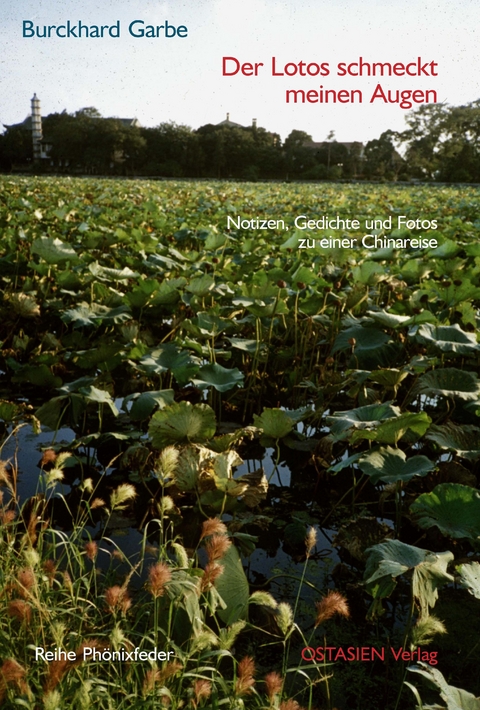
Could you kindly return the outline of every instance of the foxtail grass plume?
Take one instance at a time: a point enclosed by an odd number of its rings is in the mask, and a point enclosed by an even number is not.
[[[163,481],[173,476],[176,466],[177,466],[180,453],[173,445],[171,445],[164,448],[160,454],[158,461],[158,477],[163,479]]]
[[[43,569],[47,577],[50,587],[52,586],[54,581],[57,569],[54,560],[48,558],[43,564]]]
[[[183,665],[178,661],[173,661],[166,664],[163,668],[159,670],[158,677],[158,682],[162,684],[171,677],[175,675],[179,672],[183,670]]]
[[[148,577],[148,588],[153,597],[157,598],[163,595],[165,591],[165,586],[171,579],[172,575],[169,566],[163,562],[159,562],[149,568]]]
[[[232,544],[229,538],[224,535],[214,534],[206,541],[205,546],[209,562],[219,561],[226,553]]]
[[[203,679],[197,679],[193,685],[193,695],[192,704],[194,705],[195,709],[201,701],[210,697],[212,690],[212,685],[209,680]]]
[[[189,568],[189,560],[187,552],[185,548],[180,543],[173,542],[172,545],[173,551],[174,549],[177,565],[178,567],[185,568]]]
[[[207,537],[211,535],[223,535],[227,533],[227,529],[225,524],[217,518],[211,518],[204,521],[202,527],[202,533],[200,539],[200,541]]]
[[[287,602],[282,602],[278,605],[276,619],[279,627],[285,637],[292,628],[294,621],[292,608]]]
[[[60,682],[69,668],[71,667],[71,662],[65,658],[60,660],[55,660],[48,663],[47,674],[46,680],[44,686],[44,690],[47,694],[52,692]]]
[[[231,623],[231,625],[225,628],[220,629],[219,637],[220,639],[220,648],[223,650],[230,650],[232,647],[241,631],[245,628],[246,622],[242,620]]]
[[[40,563],[41,558],[37,550],[32,547],[26,547],[23,552],[24,559],[28,567],[32,567],[33,568],[37,567]]]
[[[190,654],[194,655],[202,651],[206,650],[210,650],[214,647],[219,646],[220,640],[218,636],[214,632],[207,628],[205,628],[195,635],[191,643],[190,648]]]
[[[8,488],[12,494],[14,492],[14,487],[12,479],[12,470],[8,461],[0,460],[0,485]]]
[[[51,464],[54,464],[57,458],[57,453],[52,449],[46,449],[43,453],[42,458],[39,466],[43,469]]]
[[[72,594],[73,594],[73,586],[72,579],[67,569],[63,573],[63,583],[66,589]]]
[[[283,686],[283,679],[279,673],[275,672],[271,672],[265,676],[265,684],[266,688],[267,696],[271,704],[273,704],[277,695],[281,693]]]
[[[321,601],[316,603],[317,614],[314,626],[316,628],[323,623],[337,614],[349,619],[350,613],[346,598],[341,593],[330,590],[326,596]]]
[[[200,591],[204,592],[211,588],[211,587],[223,572],[225,567],[215,562],[209,563],[205,567],[201,580],[200,587]]]
[[[14,510],[6,510],[2,509],[1,511],[0,509],[0,521],[3,525],[7,525],[11,523],[15,520],[16,514]]]
[[[239,662],[237,672],[237,678],[235,686],[235,695],[240,696],[251,693],[255,682],[254,678],[255,668],[254,660],[250,657],[246,656]]]
[[[132,603],[126,588],[118,585],[114,585],[106,590],[105,595],[105,601],[107,606],[107,610],[113,613],[119,612],[126,613],[131,606]]]
[[[134,644],[127,638],[120,625],[121,624],[116,624],[112,630],[110,635],[110,639],[111,645],[114,651],[119,651],[123,648],[130,650],[134,648]]]
[[[44,690],[46,694],[51,694],[68,671],[79,666],[84,660],[84,649],[88,647],[100,650],[105,650],[104,644],[100,645],[97,639],[93,639],[88,641],[82,642],[75,652],[75,660],[61,659],[52,661],[48,663],[47,676],[44,685]]]
[[[62,700],[61,695],[58,690],[53,690],[46,693],[43,698],[43,710],[57,710],[61,705]]]
[[[436,634],[446,634],[447,630],[443,622],[433,615],[427,617],[419,618],[412,630],[411,635],[411,644],[413,648],[430,644]]]
[[[307,532],[307,535],[305,540],[306,552],[306,557],[309,558],[312,551],[315,547],[317,542],[317,532],[314,527],[310,527]]]
[[[85,543],[85,550],[87,558],[93,561],[96,559],[98,552],[98,545],[95,541],[91,540]]]
[[[167,664],[161,669],[151,669],[146,672],[143,683],[143,695],[145,696],[154,691],[157,684],[162,686],[168,678],[171,677],[180,671],[183,667],[181,663],[175,661]]]
[[[13,659],[6,659],[0,668],[0,704],[1,704],[5,696],[8,686],[14,685],[17,687],[21,694],[25,694],[29,691],[25,680],[26,670],[18,662]]]
[[[120,510],[126,508],[126,503],[136,497],[137,493],[135,487],[131,484],[127,483],[123,483],[118,486],[115,490],[113,490],[110,496],[110,502],[111,510]]]
[[[145,696],[154,691],[156,683],[159,681],[160,672],[159,669],[149,669],[145,674],[143,684],[143,695]]]
[[[29,592],[35,584],[35,575],[33,570],[31,567],[27,567],[20,570],[17,575],[17,589],[19,594],[25,599],[29,597]]]
[[[287,700],[280,703],[279,710],[304,710],[299,704],[298,702],[292,699]]]
[[[277,602],[272,595],[268,592],[260,590],[254,592],[250,595],[249,602],[250,603],[261,605],[265,606],[269,608],[276,609],[278,605]]]
[[[25,601],[20,599],[16,599],[9,602],[7,609],[8,615],[17,619],[22,623],[28,624],[31,619],[31,608],[29,604]]]

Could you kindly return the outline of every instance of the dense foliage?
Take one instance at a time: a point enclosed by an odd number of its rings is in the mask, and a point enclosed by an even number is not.
[[[446,182],[480,182],[480,104],[476,102],[455,108],[444,104],[424,105],[406,115],[407,128],[402,132],[386,131],[364,146],[357,142],[344,143],[336,142],[334,130],[321,142],[313,142],[311,136],[301,130],[292,130],[283,143],[278,134],[257,126],[244,127],[230,121],[206,125],[194,130],[187,126],[173,123],[162,123],[153,129],[128,126],[118,119],[104,118],[93,108],[84,109],[72,115],[65,113],[48,115],[43,122],[43,134],[49,157],[34,167],[38,170],[71,173],[143,175],[168,177],[266,179],[334,180],[339,178],[384,180],[413,179]],[[32,164],[31,134],[21,124],[10,128],[0,138],[0,167],[5,170],[26,169]]]
[[[445,707],[477,707],[479,701],[456,685],[480,694],[477,677],[479,493],[477,475],[480,452],[480,370],[478,333],[480,292],[479,198],[474,189],[200,183],[159,183],[86,179],[6,178],[1,181],[0,304],[0,408],[3,498],[0,529],[0,695],[29,707],[85,707],[89,696],[100,708],[153,707],[153,701],[175,707],[252,707],[383,708],[414,707],[402,683],[426,676],[436,685]],[[300,248],[301,239],[331,237],[332,231],[295,231],[292,224],[299,213],[315,219],[327,215],[359,220],[362,228],[348,236],[361,238],[365,221],[393,219],[387,237],[435,236],[439,246],[431,249]],[[175,651],[175,663],[97,665],[73,660],[61,667],[32,662],[32,647],[58,645],[78,654],[82,644],[111,650],[160,646]],[[18,498],[21,475],[16,464],[23,426],[52,432],[49,444],[42,446],[38,489],[25,501]],[[302,648],[328,646],[406,649],[399,662],[346,663],[302,658]],[[243,566],[257,546],[275,557],[282,547],[298,566],[249,577]],[[108,539],[125,525],[141,531],[139,555],[125,566],[125,554]],[[227,217],[282,219],[289,230],[227,230]],[[437,230],[396,229],[397,216],[438,221]],[[334,538],[327,560],[317,539],[321,531]],[[405,671],[416,661],[434,663],[417,667],[417,677]],[[276,586],[276,576],[292,581],[290,588]],[[112,560],[95,571],[98,554]]]

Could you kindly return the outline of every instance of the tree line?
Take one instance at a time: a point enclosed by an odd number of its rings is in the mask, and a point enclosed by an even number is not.
[[[321,180],[351,179],[388,180],[416,179],[446,182],[480,182],[480,100],[457,107],[440,104],[428,104],[406,114],[406,130],[399,132],[388,130],[366,144],[337,142],[333,131],[321,142],[315,143],[309,133],[294,129],[283,142],[278,134],[255,125],[244,127],[228,122],[208,124],[196,129],[169,121],[151,129],[128,125],[119,119],[102,117],[96,109],[89,108],[70,114],[66,112],[50,114],[43,119],[44,148],[49,157],[34,169],[70,173],[115,174],[173,177],[206,178]],[[0,167],[5,171],[33,166],[31,133],[21,125],[10,127],[0,136]]]

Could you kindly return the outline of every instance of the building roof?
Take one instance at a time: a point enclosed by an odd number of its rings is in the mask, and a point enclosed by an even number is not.
[[[137,128],[141,127],[141,125],[137,118],[115,118],[115,120],[118,120],[125,127],[137,127]]]
[[[7,129],[22,128],[25,130],[32,130],[32,116],[28,115],[24,120],[23,122],[12,124],[6,125],[8,124],[3,124]],[[46,118],[42,116],[42,121]]]
[[[230,113],[227,112],[226,117],[226,119],[215,125],[219,126],[234,127],[245,128],[242,125],[237,123],[230,120]]]

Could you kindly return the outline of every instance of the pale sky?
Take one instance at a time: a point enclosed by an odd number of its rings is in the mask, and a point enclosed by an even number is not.
[[[479,48],[480,4],[477,0],[261,0],[65,0],[4,0],[0,21],[0,124],[20,123],[30,111],[30,100],[35,91],[40,99],[43,115],[64,110],[71,112],[94,105],[104,116],[137,117],[143,126],[154,126],[169,120],[196,128],[207,123],[219,123],[229,111],[231,120],[247,126],[256,117],[258,125],[279,133],[284,139],[292,129],[304,130],[319,142],[333,129],[337,141],[369,141],[386,129],[403,130],[405,111],[396,104],[368,103],[378,82],[386,90],[437,90],[438,101],[458,105],[480,98],[480,52]],[[360,57],[369,62],[436,62],[438,76],[388,77],[337,77],[338,62],[357,62]],[[39,26],[64,24],[111,25],[120,20],[120,38],[22,38],[22,20],[28,20]],[[321,84],[325,90],[362,90],[363,104],[286,104],[286,89],[318,90]],[[145,25],[187,25],[188,38],[133,38],[127,29],[133,20],[144,20]],[[280,69],[287,63],[329,63],[330,76],[276,77],[271,75],[272,56]],[[264,62],[257,76],[222,77],[223,56],[234,56],[242,63]]]

